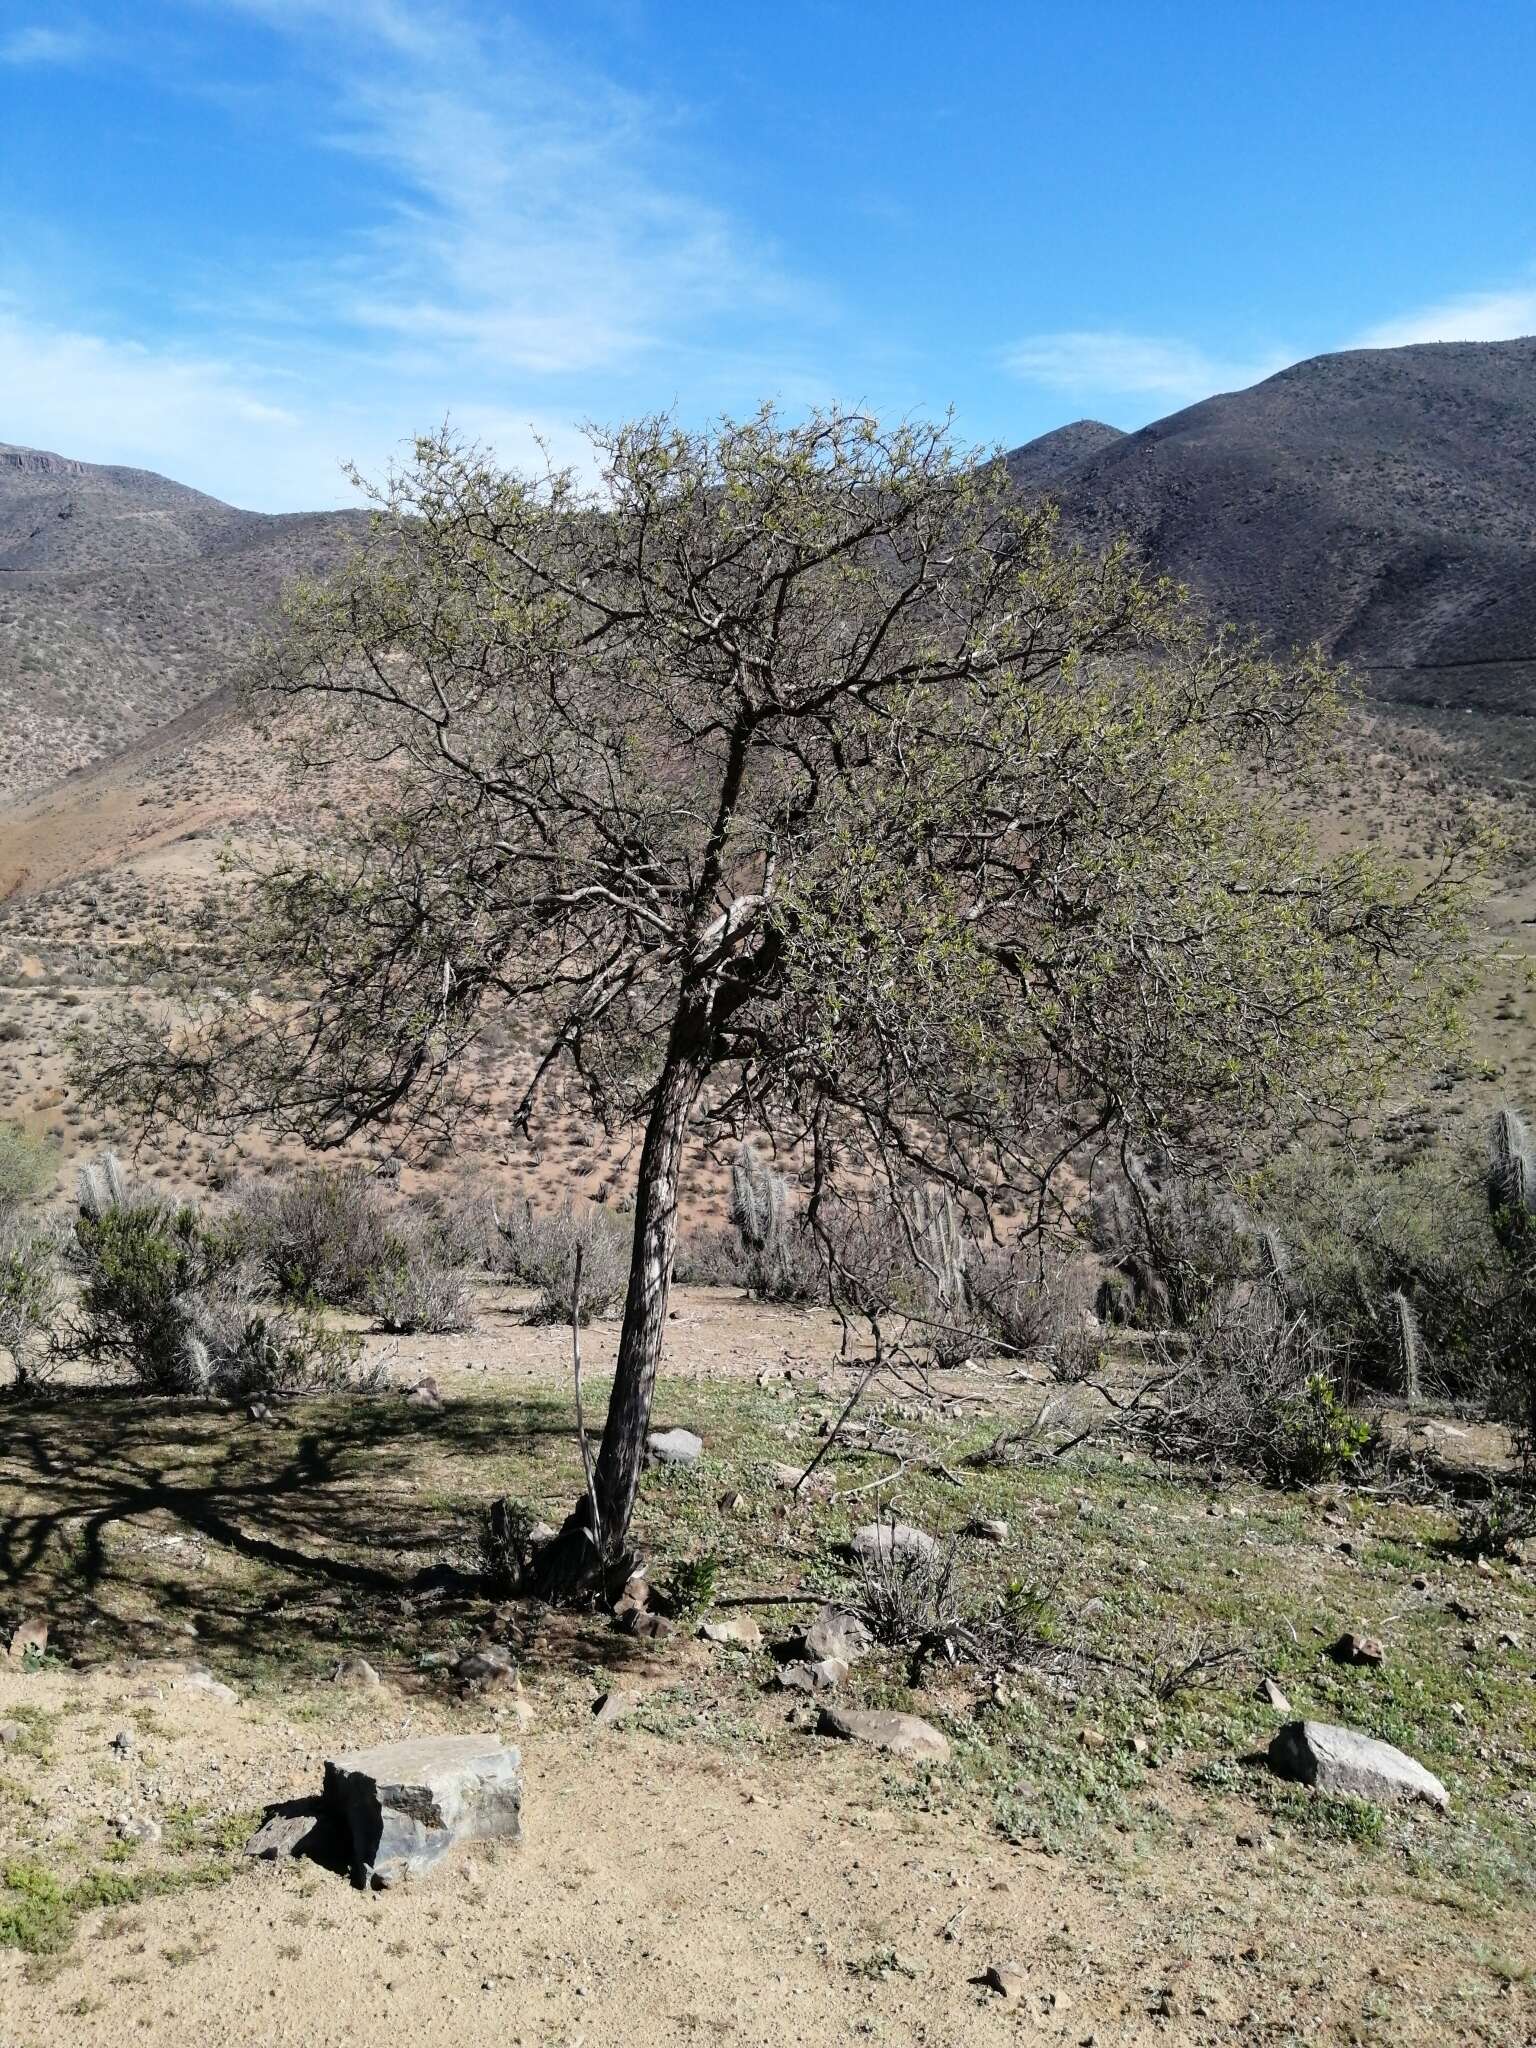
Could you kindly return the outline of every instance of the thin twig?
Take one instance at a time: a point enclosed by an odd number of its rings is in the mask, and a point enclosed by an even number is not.
[[[797,1493],[803,1488],[836,1442],[839,1434],[879,1367],[881,1359],[878,1349],[876,1354],[820,1449],[790,1491]]]

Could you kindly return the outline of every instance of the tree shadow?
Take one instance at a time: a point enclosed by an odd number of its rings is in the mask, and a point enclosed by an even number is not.
[[[564,1503],[579,1476],[568,1405],[553,1394],[526,1391],[447,1402],[438,1410],[409,1409],[396,1397],[293,1403],[265,1424],[213,1404],[150,1399],[138,1393],[13,1395],[0,1404],[0,1617],[12,1625],[24,1612],[46,1615],[59,1653],[88,1661],[145,1648],[212,1654],[249,1666],[277,1657],[314,1665],[357,1646],[409,1662],[459,1606],[487,1599],[471,1574],[429,1570],[468,1549],[478,1504],[498,1490]]]

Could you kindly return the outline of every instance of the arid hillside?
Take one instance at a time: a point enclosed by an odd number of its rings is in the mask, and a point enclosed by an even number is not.
[[[252,638],[268,623],[282,586],[299,575],[322,573],[338,561],[367,516],[357,511],[273,516],[242,511],[149,472],[87,464],[44,452],[0,444],[0,803],[46,787],[71,771],[107,759],[228,685],[238,673]]]
[[[1023,487],[1058,497],[1069,530],[1095,543],[1126,533],[1161,567],[1187,581],[1221,618],[1261,628],[1281,646],[1318,641],[1359,668],[1372,695],[1406,704],[1527,713],[1536,694],[1536,339],[1343,352],[1301,362],[1247,390],[1216,396],[1124,437],[1086,421],[1013,452],[1008,463]],[[1061,465],[1066,435],[1079,437],[1084,458]]]

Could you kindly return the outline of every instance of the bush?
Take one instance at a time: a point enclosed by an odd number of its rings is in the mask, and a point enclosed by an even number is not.
[[[208,1223],[194,1205],[129,1191],[118,1162],[110,1154],[82,1174],[73,1253],[80,1277],[76,1351],[155,1393],[243,1397],[251,1394],[334,1389],[349,1383],[360,1347],[357,1340],[326,1330],[315,1314],[262,1304],[262,1271],[238,1225]]]
[[[1212,1304],[1227,1296],[1254,1265],[1254,1245],[1247,1221],[1225,1189],[1200,1182],[1176,1180],[1157,1186],[1143,1167],[1133,1162],[1129,1172],[1097,1190],[1090,1208],[1095,1247],[1123,1283],[1123,1315],[1150,1328],[1191,1327]]]
[[[465,1278],[463,1247],[439,1217],[405,1212],[394,1217],[380,1246],[367,1284],[367,1305],[385,1331],[402,1334],[459,1332],[473,1328],[474,1316]]]
[[[729,1218],[740,1247],[740,1265],[746,1289],[762,1301],[799,1304],[816,1298],[825,1292],[824,1266],[811,1232],[791,1209],[789,1180],[774,1170],[751,1144],[742,1144],[733,1159]]]
[[[527,1199],[515,1203],[506,1215],[494,1214],[497,1242],[492,1249],[493,1267],[512,1280],[538,1290],[526,1317],[532,1324],[570,1321],[576,1250],[582,1250],[581,1323],[614,1313],[626,1296],[630,1255],[630,1223],[626,1214],[590,1206],[578,1213],[569,1202],[552,1216],[535,1212]]]
[[[0,1352],[10,1356],[17,1382],[24,1385],[41,1377],[52,1352],[55,1325],[60,1306],[59,1243],[56,1231],[31,1228],[19,1218],[0,1213]]]
[[[278,1180],[259,1183],[238,1193],[232,1216],[248,1247],[262,1262],[274,1287],[292,1301],[364,1308],[390,1221],[390,1202],[381,1184],[362,1168],[309,1168]]]
[[[52,1183],[55,1167],[49,1147],[13,1122],[0,1121],[0,1218],[13,1214],[38,1199]]]
[[[1355,1466],[1374,1438],[1371,1424],[1351,1411],[1338,1392],[1336,1367],[1327,1342],[1303,1317],[1288,1310],[1265,1290],[1246,1300],[1212,1304],[1197,1324],[1182,1358],[1164,1357],[1169,1371],[1154,1406],[1136,1408],[1131,1422],[1157,1456],[1210,1464],[1221,1470],[1247,1471],[1275,1485],[1304,1485],[1335,1477]]]

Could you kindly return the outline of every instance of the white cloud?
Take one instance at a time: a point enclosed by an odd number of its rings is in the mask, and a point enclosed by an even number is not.
[[[1536,285],[1453,297],[1367,329],[1352,345],[1367,348],[1384,348],[1439,341],[1496,341],[1536,334]]]
[[[594,73],[567,69],[509,22],[398,0],[236,0],[245,10],[298,41],[325,85],[332,114],[320,141],[380,166],[393,199],[382,221],[352,239],[342,262],[314,284],[327,314],[374,343],[488,372],[551,376],[623,368],[705,331],[741,322],[793,296],[767,257],[722,209],[698,193],[696,173],[672,159],[674,121],[667,108],[624,92]]]
[[[19,66],[76,63],[90,53],[90,38],[81,32],[34,24],[17,29],[0,38],[0,64]]]
[[[1004,366],[1022,380],[1064,393],[1148,396],[1177,405],[1189,404],[1218,392],[1244,388],[1286,366],[1292,356],[1274,352],[1249,360],[1221,359],[1189,341],[1110,330],[1072,330],[1033,335],[1014,345],[1004,356]]]

